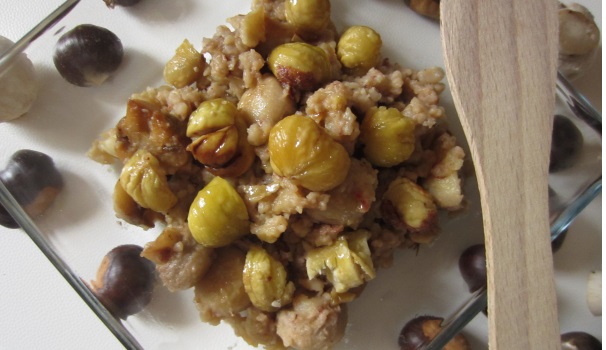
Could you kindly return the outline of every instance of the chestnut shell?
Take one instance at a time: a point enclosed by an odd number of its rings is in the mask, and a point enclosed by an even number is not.
[[[124,55],[121,41],[115,34],[108,29],[89,24],[83,24],[76,27],[62,35],[56,44],[53,59],[56,68],[63,78],[72,84],[83,87],[99,85],[105,81],[109,76],[117,70],[121,63]]]
[[[141,255],[143,248],[136,245],[128,244],[119,246],[111,250],[103,259],[97,273],[96,280],[91,283],[93,292],[105,307],[117,318],[125,319],[130,315],[140,312],[151,300],[155,277],[155,264]]]
[[[596,338],[588,333],[584,332],[575,331],[562,334],[561,337],[562,350],[597,350],[602,349],[602,343]]]
[[[482,244],[478,244],[469,247],[462,253],[459,259],[459,269],[462,276],[469,288],[469,292],[474,292],[487,284],[487,274],[486,259],[485,246]]]
[[[443,318],[434,316],[424,315],[426,316],[419,316],[412,319],[402,328],[398,340],[398,344],[401,350],[416,350],[420,348],[436,336],[437,333],[442,327]],[[470,350],[470,346],[468,340],[463,334],[459,333],[452,338],[443,349],[447,350]]]
[[[426,342],[430,340],[423,330],[423,323],[428,322],[437,322],[441,324],[443,318],[431,316],[421,316],[414,318],[405,324],[400,333],[398,340],[398,344],[401,350],[414,350],[425,344]]]
[[[16,152],[12,155],[7,164],[6,168],[0,171],[0,179],[15,198],[28,214],[32,216],[37,216],[43,212],[48,208],[64,185],[62,176],[57,169],[52,158],[44,153],[32,150],[23,149]],[[11,217],[3,206],[0,206],[0,225],[10,228],[15,228],[19,227],[15,220]]]

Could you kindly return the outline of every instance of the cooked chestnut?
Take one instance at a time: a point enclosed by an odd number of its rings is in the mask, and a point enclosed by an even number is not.
[[[123,49],[121,41],[114,33],[107,29],[89,24],[84,24],[78,26],[62,35],[56,44],[53,59],[55,66],[63,78],[72,84],[84,87],[100,85],[113,73],[117,70],[121,63],[123,58]]]
[[[602,343],[598,339],[588,333],[576,331],[562,334],[561,339],[562,350],[598,350],[602,349]]]
[[[551,147],[549,172],[556,172],[571,167],[579,158],[583,144],[583,135],[571,120],[561,115],[556,115],[553,121],[552,142]]]
[[[469,292],[474,292],[484,286],[487,282],[486,256],[485,251],[485,246],[482,244],[478,244],[469,247],[462,253],[459,259],[459,268],[462,276],[469,288]]]
[[[120,6],[127,7],[132,6],[140,2],[140,0],[103,0],[109,8],[113,8],[116,6]]]
[[[29,150],[20,150],[13,154],[9,160],[5,169],[0,171],[0,179],[15,198],[28,214],[33,217],[37,216],[44,212],[52,203],[60,191],[63,187],[63,178],[55,166],[52,158],[45,154],[37,151]],[[4,207],[0,206],[0,225],[10,228],[16,228],[20,226],[15,221],[8,213]]]
[[[149,260],[141,256],[143,248],[139,246],[129,244],[119,246],[113,249],[104,257],[96,274],[96,280],[91,282],[93,292],[104,306],[117,318],[124,319],[139,312],[150,302],[154,285],[155,275],[155,265]]]
[[[443,320],[441,317],[427,316],[419,316],[409,321],[402,329],[399,336],[398,341],[401,350],[414,350],[418,349],[434,338],[437,334],[441,327]],[[469,350],[470,348],[469,342],[463,334],[459,333],[448,342],[444,348],[444,350]]]

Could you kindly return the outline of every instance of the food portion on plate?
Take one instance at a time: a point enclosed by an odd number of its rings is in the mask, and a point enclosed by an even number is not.
[[[164,67],[165,85],[135,92],[126,103],[126,113],[113,128],[101,134],[88,153],[91,158],[106,165],[120,162],[123,166],[112,196],[117,217],[145,229],[160,225],[162,233],[143,248],[142,255],[155,263],[162,284],[171,291],[195,288],[194,302],[203,321],[212,324],[229,323],[237,334],[253,346],[262,345],[268,348],[325,349],[340,341],[347,323],[347,303],[354,301],[381,268],[390,267],[395,249],[408,248],[407,254],[416,254],[421,246],[430,245],[439,235],[438,211],[455,212],[465,206],[460,171],[466,155],[446,126],[444,108],[439,104],[444,72],[438,67],[415,70],[402,67],[381,55],[381,35],[371,28],[355,24],[338,30],[331,21],[329,0],[253,0],[250,12],[227,19],[228,25],[219,26],[213,36],[202,40],[201,52],[185,39]]]

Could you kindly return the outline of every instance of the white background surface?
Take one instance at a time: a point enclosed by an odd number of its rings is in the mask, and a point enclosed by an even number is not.
[[[120,349],[121,345],[80,299],[22,231],[0,228],[0,244],[4,252],[0,256],[0,350],[25,349]],[[87,94],[95,93],[100,100],[109,96],[116,85],[129,84],[134,75],[148,84],[152,84],[160,77],[162,64],[184,37],[198,44],[202,36],[211,36],[217,24],[223,23],[226,17],[245,11],[248,7],[247,0],[236,5],[226,1],[224,6],[215,1],[191,0],[171,0],[175,5],[170,12],[154,12],[154,6],[165,0],[142,0],[141,4],[128,10],[116,8],[112,14],[100,0],[84,0],[82,4],[64,20],[67,27],[86,22],[123,30],[117,34],[123,39],[127,54],[127,60],[121,70],[125,77],[118,76],[103,87],[86,90]],[[558,292],[562,291],[564,297],[581,294],[578,289],[585,287],[577,269],[581,267],[601,268],[601,259],[592,259],[591,254],[601,256],[601,198],[591,205],[574,224],[563,248],[554,258],[558,275]],[[55,0],[0,0],[0,35],[16,40],[62,2]],[[72,111],[73,129],[63,131],[64,139],[57,145],[65,152],[83,152],[92,138],[100,131],[112,125],[116,120],[87,120],[88,115],[81,115],[89,108],[93,117],[101,114],[104,104],[98,103]],[[84,250],[69,256],[70,260],[88,266],[79,271],[85,280],[91,280],[102,255],[98,252],[109,250],[112,246],[111,239],[106,243],[100,228],[92,228],[90,237],[73,236],[58,240],[59,247],[68,244],[86,244],[77,240],[87,240],[100,246],[94,253]],[[45,102],[63,93],[81,97],[82,89],[63,84],[48,64],[54,36],[45,36],[46,43],[36,45],[31,55],[33,61],[43,66],[44,86],[59,86],[62,91],[43,95]],[[37,128],[25,129],[27,115],[22,122],[9,126],[42,151],[46,133],[57,132],[54,122],[40,120]],[[568,315],[577,312],[588,313],[583,300],[564,300],[560,313],[565,320],[561,323],[563,331],[582,330],[596,325],[578,324]],[[593,74],[577,82],[601,110],[601,66],[595,66]],[[214,23],[203,23],[198,31],[179,31],[179,23],[186,20],[191,26],[192,20],[187,18],[187,13],[198,11],[201,6],[207,12],[212,6]],[[98,203],[99,199],[89,198],[92,203],[80,202],[77,215],[111,211],[107,203]],[[100,178],[114,175],[94,163],[73,164],[66,157],[58,159],[58,164],[66,168],[91,167],[90,173],[103,173]],[[397,319],[379,319],[374,322],[396,334],[407,318]],[[601,0],[584,0],[579,2],[589,7],[601,23]],[[161,27],[160,35],[153,38],[132,35],[126,31],[130,25],[133,32],[140,34],[149,28]],[[398,291],[380,289],[369,291],[369,298],[376,295],[379,301],[394,296]],[[86,189],[93,194],[108,196],[112,188],[104,188],[94,181]],[[206,339],[200,344],[199,349],[219,349],[228,347],[220,344],[233,344]],[[108,111],[120,110],[127,96],[113,96]],[[19,147],[1,139],[4,159]],[[95,126],[93,135],[79,135],[79,126],[86,126],[90,122]],[[442,301],[442,310],[452,310],[462,299]],[[170,340],[158,348],[179,348],[179,341]],[[388,10],[390,6],[399,6],[401,2],[383,0],[381,6]],[[482,330],[484,320],[479,317],[471,324],[476,329]],[[69,170],[65,180],[83,180],[73,174],[77,170]],[[37,103],[32,112],[43,115],[45,106]],[[353,310],[352,319],[365,317],[363,312]],[[151,236],[147,233],[132,239],[143,242]],[[410,62],[419,62],[413,51],[407,57]],[[450,255],[443,264],[456,262],[456,255]],[[394,44],[398,40],[388,36],[383,41]],[[186,327],[189,334],[199,332],[197,328]],[[387,45],[387,56],[392,56],[394,48]],[[396,349],[395,338],[389,340],[392,349]],[[601,329],[601,318],[596,318],[597,329]],[[355,11],[352,19],[364,22],[364,17],[355,17]],[[388,272],[390,277],[398,276],[397,271]],[[177,324],[166,315],[167,323]],[[386,276],[382,281],[388,285],[390,279]],[[178,308],[167,313],[180,313]],[[401,26],[404,31],[407,25],[392,23]],[[136,91],[134,87],[126,90],[130,92]],[[66,219],[69,213],[61,212]],[[423,293],[431,297],[432,292]],[[402,303],[411,302],[403,298]],[[156,305],[156,311],[163,307]],[[213,335],[212,329],[206,334]],[[61,24],[51,31],[61,28]],[[8,127],[0,123],[0,128]],[[461,245],[469,245],[471,240]]]

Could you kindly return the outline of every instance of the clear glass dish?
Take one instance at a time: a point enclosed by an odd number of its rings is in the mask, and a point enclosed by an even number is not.
[[[88,159],[85,153],[99,133],[113,126],[124,113],[126,100],[133,93],[161,83],[163,66],[184,38],[198,47],[203,37],[212,36],[217,26],[225,23],[226,18],[249,11],[250,0],[220,3],[198,0],[165,1],[144,0],[135,7],[110,10],[99,0],[82,2],[55,27],[36,41],[26,52],[35,64],[41,83],[40,95],[30,112],[22,118],[0,125],[0,159],[5,161],[17,150],[26,148],[41,151],[51,156],[64,177],[66,186],[51,208],[34,221],[54,251],[64,259],[66,266],[57,266],[73,284],[92,280],[103,256],[115,246],[127,243],[143,245],[158,234],[157,230],[146,231],[121,223],[114,215],[111,196],[119,170],[102,166]],[[338,349],[396,349],[399,331],[408,320],[422,313],[446,317],[470,296],[458,270],[458,257],[466,247],[483,241],[478,196],[472,167],[468,163],[466,187],[467,209],[458,215],[441,217],[442,234],[433,246],[414,251],[398,251],[392,268],[380,270],[376,279],[370,283],[360,298],[350,305],[347,332]],[[0,227],[7,252],[3,259],[6,270],[0,270],[2,310],[7,310],[0,326],[0,348],[29,348],[41,343],[46,348],[79,348],[96,349],[119,348],[120,344],[112,336],[59,277],[27,271],[28,261],[40,261],[40,255],[21,232]],[[79,293],[124,344],[137,343],[145,349],[246,349],[250,347],[234,334],[229,325],[211,326],[199,321],[191,290],[172,294],[158,285],[151,303],[145,310],[121,323],[115,321],[86,290]],[[382,34],[384,56],[404,66],[416,69],[443,65],[437,24],[413,13],[399,0],[377,1],[332,0],[332,18],[339,29],[354,24],[370,25]],[[555,262],[561,327],[563,332],[575,330],[585,331],[601,339],[601,318],[590,314],[585,304],[585,281],[590,271],[601,268],[601,200],[599,196],[573,224],[562,249],[554,257]],[[58,37],[56,32],[83,23],[92,23],[110,29],[120,37],[125,47],[126,59],[116,75],[99,88],[81,88],[68,84],[58,75],[52,63],[53,46]],[[574,115],[565,104],[559,103],[557,113],[571,117],[584,133],[586,145],[578,166],[552,176],[549,182],[566,204],[601,173],[601,138]],[[24,0],[7,4],[6,17],[0,25],[0,35],[16,40],[63,2],[61,0],[45,1]],[[485,316],[479,315],[464,330],[474,349],[486,348],[487,326]],[[447,109],[451,128],[463,144],[464,138],[447,90],[442,96],[442,103]],[[36,274],[29,287],[20,287],[23,280],[2,277],[18,274]],[[597,17],[601,14],[601,2],[582,0]],[[56,295],[53,286],[62,282],[63,288]],[[57,305],[57,310],[47,311],[43,307]]]

